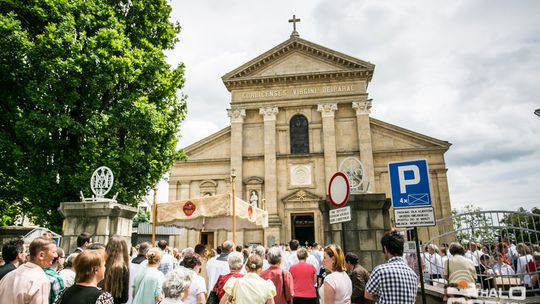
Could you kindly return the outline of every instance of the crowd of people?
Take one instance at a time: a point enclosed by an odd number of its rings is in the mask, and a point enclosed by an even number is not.
[[[461,281],[463,286],[466,282],[469,286],[465,289],[472,295],[478,295],[479,290],[488,290],[502,288],[507,288],[511,286],[522,286],[529,290],[540,290],[539,278],[540,270],[540,248],[539,244],[511,243],[508,238],[502,238],[501,242],[485,245],[473,241],[467,242],[464,247],[458,243],[447,244],[443,243],[438,246],[434,244],[427,244],[421,256],[421,266],[419,269],[416,255],[412,253],[405,256],[408,265],[417,271],[417,275],[419,275],[418,269],[422,270],[425,282],[431,285],[438,283],[445,284],[451,291]]]
[[[295,239],[286,244],[265,247],[237,246],[231,241],[226,241],[215,249],[207,248],[201,244],[180,250],[169,247],[165,240],[160,240],[155,248],[145,242],[131,248],[123,237],[113,236],[104,244],[92,242],[92,236],[84,232],[77,239],[77,249],[67,255],[49,236],[35,238],[26,249],[22,240],[11,241],[2,247],[2,256],[5,264],[0,267],[0,298],[3,303],[71,304],[118,303],[147,304],[154,303],[220,304],[231,303],[299,304],[398,303],[415,303],[420,271],[431,281],[444,280],[450,288],[462,288],[477,284],[491,284],[482,274],[502,275],[511,274],[522,275],[524,285],[530,288],[538,287],[538,272],[532,271],[540,268],[538,247],[521,244],[513,245],[504,241],[492,247],[493,252],[471,242],[466,250],[458,243],[436,245],[428,244],[422,254],[420,268],[414,254],[404,254],[404,239],[401,233],[390,231],[381,238],[381,246],[386,262],[374,267],[371,273],[362,266],[358,256],[351,252],[345,253],[339,246],[331,244],[323,247],[316,243],[306,248]],[[460,286],[465,277],[466,286]]]

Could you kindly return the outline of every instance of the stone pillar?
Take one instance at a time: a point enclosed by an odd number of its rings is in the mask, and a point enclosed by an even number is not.
[[[85,232],[92,234],[93,241],[106,244],[111,236],[118,235],[125,237],[128,243],[131,244],[132,224],[132,219],[137,213],[137,209],[133,207],[121,204],[108,200],[103,201],[89,202],[64,202],[60,204],[59,211],[64,218],[64,227],[62,243],[62,248],[69,253],[76,249],[76,241],[77,237],[80,233]]]
[[[343,236],[345,241],[345,248],[347,252],[355,252],[359,257],[359,264],[370,271],[376,266],[385,262],[384,256],[380,242],[381,238],[387,231],[391,230],[390,212],[389,211],[391,204],[390,200],[386,198],[385,193],[379,193],[375,194],[367,194],[351,195],[346,206],[351,207],[351,221],[329,225],[329,211],[334,208],[330,203],[328,199],[320,201],[319,206],[323,216],[324,238],[323,243],[328,244],[335,243],[343,247]]]
[[[231,153],[231,169],[235,169],[236,178],[235,191],[237,196],[241,196],[243,192],[242,186],[243,180],[243,167],[243,121],[246,114],[245,109],[237,108],[233,108],[227,110],[231,123],[231,147],[230,145]]]
[[[360,155],[360,160],[364,167],[364,189],[367,191],[374,192],[376,191],[375,186],[374,167],[372,145],[370,123],[369,115],[372,104],[370,100],[358,102],[353,102],[352,106],[356,111],[357,123],[358,139]]]
[[[277,188],[276,165],[276,115],[278,112],[278,108],[274,106],[260,108],[259,113],[263,115],[264,123],[264,173],[265,193],[264,197],[265,199],[266,209],[270,215],[278,213],[277,204]]]
[[[266,236],[264,242],[267,247],[270,242],[267,240],[279,240],[280,238],[281,219],[278,213],[277,190],[276,157],[276,116],[278,112],[278,108],[274,106],[270,106],[266,107],[260,108],[259,113],[263,115],[264,125],[264,163],[265,203],[265,208],[269,213],[269,227],[266,231]]]
[[[180,181],[180,197],[176,199],[181,200],[189,199],[190,197],[190,181]]]
[[[324,156],[325,170],[325,185],[328,185],[333,174],[337,172],[337,159],[336,152],[335,129],[334,115],[337,108],[337,103],[322,103],[324,104],[319,104],[317,110],[321,113],[322,117],[323,139]]]

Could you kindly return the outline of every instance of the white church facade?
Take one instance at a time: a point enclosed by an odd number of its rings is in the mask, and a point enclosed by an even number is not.
[[[302,39],[294,32],[289,39],[223,76],[222,80],[231,95],[230,107],[227,111],[231,125],[185,148],[188,160],[177,161],[171,170],[169,180],[169,201],[173,201],[231,192],[231,169],[236,173],[235,188],[237,196],[267,210],[269,214],[269,227],[264,230],[249,230],[237,231],[237,244],[259,243],[269,245],[288,242],[293,237],[303,242],[323,241],[322,217],[318,206],[320,200],[326,197],[329,179],[342,166],[349,169],[348,173],[356,193],[370,192],[390,194],[387,163],[412,159],[426,159],[429,166],[433,205],[437,219],[449,216],[451,211],[444,154],[451,147],[448,142],[414,132],[371,117],[372,102],[367,91],[374,72],[375,65]],[[209,231],[191,231],[182,236],[182,245],[191,246],[202,242],[214,247],[231,236],[225,230]]]

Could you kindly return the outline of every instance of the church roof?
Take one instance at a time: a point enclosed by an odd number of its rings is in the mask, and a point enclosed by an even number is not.
[[[370,117],[370,121],[372,133],[378,130],[384,130],[384,133],[395,139],[400,138],[408,143],[406,150],[413,150],[417,151],[424,150],[440,150],[447,151],[452,144],[447,141],[441,140],[416,132]],[[225,157],[230,146],[230,125],[219,131],[204,138],[184,148],[185,153],[190,157],[195,157],[194,161],[198,160],[206,150],[215,146],[216,149],[222,151]],[[395,152],[404,149],[396,147],[392,148],[377,149],[375,144],[373,152]],[[373,141],[381,138],[373,137]],[[201,158],[206,160],[206,157]]]
[[[369,62],[352,57],[298,37],[293,36],[287,40],[221,77],[229,92],[234,88],[240,88],[254,85],[269,84],[322,79],[336,79],[349,78],[371,80],[375,65]],[[305,64],[307,60],[310,64]]]

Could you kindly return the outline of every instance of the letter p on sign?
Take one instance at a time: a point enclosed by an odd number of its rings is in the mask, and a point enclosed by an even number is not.
[[[420,182],[420,178],[419,167],[416,165],[409,165],[405,166],[402,166],[398,167],[399,184],[400,188],[400,193],[404,194],[404,193],[408,192],[406,190],[406,186],[411,185],[415,185],[419,183]],[[411,179],[406,179],[405,174],[408,171],[412,171],[413,178]]]
[[[393,208],[405,208],[429,206],[432,206],[427,161],[425,160],[409,160],[411,161],[393,162],[388,164],[388,168]]]

